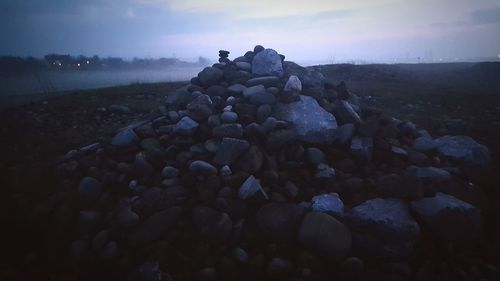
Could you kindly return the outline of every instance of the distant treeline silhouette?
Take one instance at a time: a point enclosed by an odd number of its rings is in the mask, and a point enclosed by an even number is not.
[[[192,63],[183,61],[176,58],[161,58],[157,59],[135,58],[131,61],[116,57],[111,57],[101,58],[96,55],[89,57],[81,55],[76,57],[67,54],[63,55],[59,54],[47,54],[44,58],[9,56],[0,56],[0,74],[5,75],[15,75],[35,73],[40,71],[59,70],[63,71],[78,70],[130,69],[139,68],[158,68],[176,66],[206,66],[210,64],[209,60],[200,56],[197,62]]]

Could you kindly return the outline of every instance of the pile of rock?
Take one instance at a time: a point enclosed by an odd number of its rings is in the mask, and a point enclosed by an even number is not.
[[[205,280],[281,278],[298,280],[355,279],[370,276],[382,279],[401,280],[405,279],[432,280],[437,273],[468,278],[480,269],[466,271],[457,264],[446,264],[446,273],[429,269],[428,260],[437,251],[430,243],[437,241],[461,246],[448,251],[478,246],[482,233],[481,209],[487,201],[478,187],[464,180],[461,165],[485,165],[488,160],[488,149],[466,136],[447,136],[435,139],[423,130],[417,130],[414,124],[383,116],[380,111],[365,104],[361,98],[349,92],[344,84],[334,85],[325,82],[321,74],[288,62],[274,50],[258,47],[231,61],[228,51],[220,51],[220,63],[204,69],[185,87],[167,96],[159,118],[125,127],[106,145],[94,145],[70,154],[58,168],[67,188],[51,201],[55,226],[74,234],[70,247],[73,258],[89,272],[127,272],[128,268],[137,268],[132,274],[138,280],[200,279]],[[65,201],[77,197],[78,208]],[[480,265],[497,274],[493,265]],[[74,214],[78,217],[76,225],[70,219]]]

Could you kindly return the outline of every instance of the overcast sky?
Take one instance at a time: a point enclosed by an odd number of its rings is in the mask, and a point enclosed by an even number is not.
[[[396,58],[415,57],[439,59],[464,58],[483,56],[496,56],[500,54],[500,0],[285,0],[248,0],[244,1],[226,0],[0,0],[0,55],[31,55],[40,57],[48,53],[61,53],[108,56],[135,57],[176,57],[188,59],[204,56],[216,61],[219,48],[231,51],[230,59],[240,55],[257,44],[276,49],[290,60],[303,61],[309,60],[329,62],[336,60],[359,59],[389,62]]]

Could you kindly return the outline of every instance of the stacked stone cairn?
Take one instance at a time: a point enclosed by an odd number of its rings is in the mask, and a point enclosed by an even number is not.
[[[35,210],[50,210],[54,227],[50,235],[69,254],[84,278],[91,276],[132,280],[438,280],[445,275],[450,280],[499,280],[498,268],[482,260],[469,261],[467,253],[476,251],[483,236],[482,210],[488,202],[479,187],[468,181],[463,169],[486,165],[489,158],[488,149],[467,136],[446,136],[434,138],[424,130],[418,130],[413,123],[384,116],[371,100],[351,93],[344,83],[337,85],[327,81],[320,72],[286,61],[276,50],[257,47],[230,61],[228,51],[220,51],[220,62],[204,69],[186,86],[168,95],[154,118],[122,128],[108,143],[97,143],[69,153],[58,168],[64,188]]]

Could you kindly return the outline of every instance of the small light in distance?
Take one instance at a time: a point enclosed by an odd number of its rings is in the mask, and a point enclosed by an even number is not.
[[[86,64],[90,64],[90,61],[88,60],[87,59]]]
[[[80,67],[80,63],[78,63],[77,66]]]

